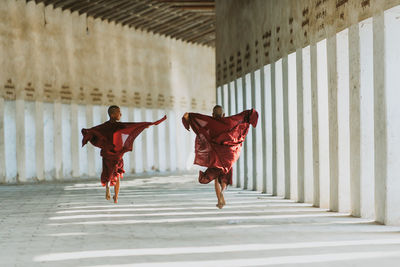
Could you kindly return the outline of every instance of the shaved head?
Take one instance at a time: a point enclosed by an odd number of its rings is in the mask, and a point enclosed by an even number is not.
[[[216,118],[220,118],[224,116],[224,114],[222,106],[218,105],[216,105],[215,107],[214,105],[213,112],[213,117]]]
[[[108,108],[108,114],[111,120],[112,119],[118,121],[120,120],[121,116],[120,108],[117,106],[115,105],[113,105]]]

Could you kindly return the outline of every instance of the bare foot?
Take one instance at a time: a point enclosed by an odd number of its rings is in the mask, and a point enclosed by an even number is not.
[[[217,202],[216,207],[219,207],[217,208],[222,209],[224,205],[222,201],[218,201],[218,204]]]
[[[223,193],[221,191],[221,203],[223,206],[226,205],[226,204]]]
[[[106,197],[105,195],[106,200],[110,200],[110,188],[108,187],[106,187]]]
[[[115,203],[117,204],[118,202],[118,197],[117,199],[116,195],[113,196],[114,202]]]

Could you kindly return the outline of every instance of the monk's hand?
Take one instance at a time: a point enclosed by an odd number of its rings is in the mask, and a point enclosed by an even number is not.
[[[184,119],[188,121],[189,119],[189,113],[186,112],[183,117],[186,118]]]

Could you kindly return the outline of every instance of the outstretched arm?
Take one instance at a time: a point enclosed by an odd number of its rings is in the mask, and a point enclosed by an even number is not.
[[[184,126],[187,130],[190,130],[189,118],[189,114],[187,111],[183,116],[182,118],[182,122]]]

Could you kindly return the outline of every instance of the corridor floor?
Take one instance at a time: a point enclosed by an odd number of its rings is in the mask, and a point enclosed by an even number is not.
[[[59,183],[34,185],[0,186],[0,266],[210,266],[395,266],[400,266],[400,227],[381,226],[366,220],[350,217],[346,214],[335,213],[256,192],[230,188],[226,193],[227,206],[220,211],[215,207],[216,201],[212,185],[198,185],[194,176],[183,176],[140,178],[125,178],[122,184],[120,197],[118,205],[104,199],[104,190],[97,181],[63,184]]]

